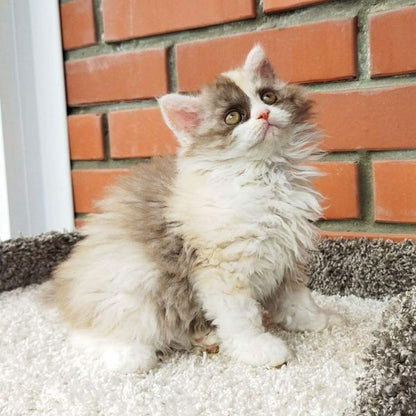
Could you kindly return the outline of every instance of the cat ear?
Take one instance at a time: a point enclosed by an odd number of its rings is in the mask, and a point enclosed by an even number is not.
[[[182,141],[188,137],[200,126],[202,119],[202,104],[200,98],[197,96],[191,96],[173,93],[160,97],[158,101],[164,119],[169,128],[173,131],[180,141]]]
[[[268,59],[263,49],[260,45],[257,45],[252,48],[247,57],[244,66],[244,70],[250,74],[263,78],[272,80],[276,78],[274,72],[273,68]]]

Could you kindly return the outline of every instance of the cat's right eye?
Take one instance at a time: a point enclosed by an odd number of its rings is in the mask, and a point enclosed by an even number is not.
[[[232,126],[237,124],[241,122],[242,118],[242,113],[237,110],[232,110],[228,112],[227,112],[224,119],[224,122],[228,125]]]

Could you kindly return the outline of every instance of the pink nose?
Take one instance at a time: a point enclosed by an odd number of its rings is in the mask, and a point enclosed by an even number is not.
[[[269,110],[265,110],[261,112],[257,117],[257,119],[263,119],[267,121],[268,120],[270,111]]]

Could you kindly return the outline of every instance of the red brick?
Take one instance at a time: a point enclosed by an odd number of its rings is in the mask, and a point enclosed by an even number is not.
[[[75,213],[85,213],[98,212],[95,206],[95,202],[105,196],[107,188],[116,182],[117,177],[120,175],[124,175],[129,173],[129,169],[78,169],[72,171],[72,179]]]
[[[288,9],[292,9],[307,6],[314,4],[321,3],[328,1],[329,0],[263,0],[263,9],[265,13],[269,13]]]
[[[77,218],[74,220],[75,226],[75,228],[78,230],[82,228],[85,224],[85,219],[81,218]]]
[[[72,105],[149,98],[166,93],[168,91],[166,49],[153,49],[134,52],[106,55],[66,62],[66,80],[68,105]]]
[[[315,82],[329,80],[349,79],[355,77],[355,19],[343,19],[309,24],[298,26],[247,33],[213,39],[184,43],[176,45],[177,60],[178,86],[180,91],[194,91],[213,79],[220,73],[241,65],[250,49],[257,43],[261,43],[264,47],[279,76],[286,81],[297,82]]]
[[[93,4],[92,0],[75,0],[73,1],[61,4],[60,8],[62,36],[63,40],[63,49],[68,50],[82,47],[97,43],[96,42],[95,26],[94,17]]]
[[[158,156],[170,154],[175,154],[178,145],[174,136],[164,122],[161,114],[159,108],[148,108],[142,109],[112,112],[108,114],[110,138],[110,149],[112,158],[122,158],[145,157]]]
[[[350,240],[357,238],[357,239],[364,238],[371,239],[369,240],[380,239],[391,240],[395,242],[399,242],[407,239],[411,240],[416,241],[416,234],[401,234],[379,233],[358,232],[338,231],[334,231],[320,230],[320,234],[322,238],[326,238],[335,239],[342,237]]]
[[[81,115],[70,115],[68,118],[68,129],[71,160],[103,160],[105,156],[104,153],[103,134],[102,121],[102,115],[98,114],[85,114]]]
[[[416,7],[407,7],[374,15],[370,19],[370,43],[371,65],[371,74],[374,76],[381,76],[416,72]]]
[[[382,222],[416,223],[416,160],[406,160],[396,161],[387,160],[383,161],[373,161],[374,200],[375,220]]]
[[[360,217],[359,189],[358,180],[358,164],[355,162],[321,162],[314,164],[318,169],[327,175],[315,180],[315,184],[319,192],[326,198],[322,205],[324,208],[324,219],[354,219]]]
[[[177,0],[170,2],[163,0],[154,0],[150,2],[145,0],[103,0],[104,37],[106,41],[113,41],[140,37],[169,32],[182,30],[255,17],[255,2],[251,0],[191,0]]]
[[[333,151],[358,150],[362,149],[369,150],[408,149],[416,148],[416,85],[393,88],[384,88],[316,93],[310,94],[316,103],[314,110],[317,115],[317,122],[324,131],[326,136],[323,142],[323,149]]]

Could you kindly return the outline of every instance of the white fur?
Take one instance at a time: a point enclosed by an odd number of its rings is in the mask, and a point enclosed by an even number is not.
[[[157,362],[156,351],[153,345],[141,344],[137,342],[121,342],[112,338],[101,338],[92,336],[90,333],[83,331],[77,331],[72,334],[71,339],[72,345],[77,348],[94,357],[98,356],[107,369],[114,371],[125,373],[130,373],[139,370],[146,371],[156,366]]]

